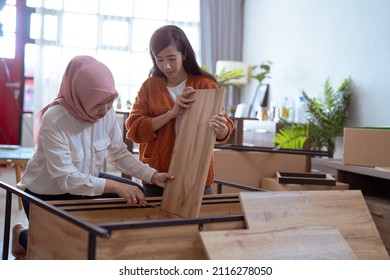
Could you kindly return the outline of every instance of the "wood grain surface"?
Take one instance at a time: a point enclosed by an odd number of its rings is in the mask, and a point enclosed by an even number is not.
[[[70,260],[81,259],[87,259],[88,254],[88,232],[76,225],[30,202],[30,214],[28,240],[27,258],[31,260],[53,260],[66,259]]]
[[[264,192],[240,193],[240,196],[248,228],[251,230],[260,230],[263,232],[272,232],[284,230],[290,228],[294,228],[318,226],[331,226],[337,228],[344,237],[354,252],[358,259],[390,259],[381,239],[363,196],[360,190],[330,190],[324,191]]]
[[[222,110],[225,94],[225,89],[203,89],[201,90],[196,90],[192,96],[195,100],[189,109],[184,112],[181,118],[173,152],[170,164],[169,173],[174,175],[175,179],[167,183],[162,198],[161,209],[181,217],[196,217],[198,216],[207,177],[213,152],[216,136],[214,132],[209,126],[209,119]]]
[[[334,227],[323,226],[321,227],[288,228],[276,231],[246,230],[248,229],[222,231],[200,232],[202,242],[204,246],[208,258],[210,259],[255,260],[253,259],[274,260],[338,260],[343,259],[352,260],[357,258],[352,250],[338,229]]]

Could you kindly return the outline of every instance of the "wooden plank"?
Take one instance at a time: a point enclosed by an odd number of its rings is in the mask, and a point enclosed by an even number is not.
[[[352,260],[357,258],[350,247],[338,229],[328,226],[326,227],[314,227],[288,228],[277,231],[245,230],[236,230],[205,232],[200,232],[201,238],[208,258],[222,260],[228,259],[237,260],[255,260],[253,259],[273,260]]]
[[[325,191],[305,191],[283,192],[266,192],[240,193],[242,205],[248,228],[252,230],[273,231],[283,230],[287,228],[315,226],[332,226],[337,228],[348,242],[358,259],[389,259],[389,257],[360,190],[349,190],[345,191],[331,190]]]
[[[216,135],[209,126],[209,119],[222,110],[225,93],[225,89],[202,89],[195,92],[193,96],[195,100],[189,109],[182,115],[170,165],[169,172],[175,176],[175,179],[167,183],[162,198],[161,209],[181,217],[196,217],[198,216],[211,159],[215,143]]]
[[[96,199],[68,200],[50,201],[51,204],[64,210],[81,219],[95,224],[102,223],[122,222],[148,220],[172,219],[171,218],[177,219],[179,217],[160,210],[161,197],[147,197],[147,207],[129,206],[124,199],[120,198]],[[243,214],[238,194],[213,194],[211,195],[204,195],[199,213],[199,217],[221,216]]]
[[[168,219],[177,219],[178,217],[160,209],[159,203],[144,207],[129,207],[123,199],[124,204],[98,204],[94,205],[90,204],[83,204],[71,206],[67,205],[61,208],[70,212],[75,216],[81,219],[94,224],[105,223],[117,223],[133,221],[142,221]],[[242,209],[238,198],[228,198],[226,199],[216,194],[216,199],[208,199],[203,202],[200,209],[199,217],[222,216],[242,214]],[[73,200],[72,202],[77,202]]]

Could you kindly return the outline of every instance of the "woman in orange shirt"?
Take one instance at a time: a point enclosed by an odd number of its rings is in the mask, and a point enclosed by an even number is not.
[[[161,172],[168,172],[175,141],[177,125],[177,116],[190,107],[193,100],[190,95],[197,89],[217,89],[218,85],[214,77],[201,69],[197,62],[194,51],[186,35],[179,27],[172,25],[166,25],[156,30],[150,39],[150,53],[153,63],[149,77],[142,85],[135,100],[132,110],[126,122],[127,138],[139,144],[139,159]],[[234,127],[233,122],[223,110],[218,115],[212,116],[209,122],[210,128],[214,130],[218,142],[223,143],[229,139]],[[161,196],[164,191],[161,187],[143,182],[146,196]],[[205,194],[213,193],[211,185],[214,179],[214,159],[212,158],[206,183]]]

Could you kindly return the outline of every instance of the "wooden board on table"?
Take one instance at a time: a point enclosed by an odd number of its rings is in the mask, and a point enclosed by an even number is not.
[[[250,230],[250,229],[222,231],[200,232],[202,242],[208,258],[216,260],[228,259],[237,260],[308,260],[351,260],[356,259],[356,256],[338,229],[328,226],[322,226],[320,227],[312,227],[290,228],[274,231]]]
[[[203,194],[215,143],[216,136],[213,130],[209,126],[209,119],[220,112],[223,107],[225,93],[225,89],[203,89],[201,90],[196,90],[192,96],[195,100],[189,109],[184,112],[181,118],[173,152],[170,164],[169,173],[174,175],[175,179],[166,184],[162,198],[161,209],[181,217],[185,217],[189,218],[198,216]]]
[[[327,190],[325,191],[306,191],[284,192],[262,192],[240,193],[240,197],[247,225],[250,230],[258,230],[272,232],[298,227],[327,226],[331,226],[337,228],[347,241],[358,259],[390,259],[381,239],[363,196],[360,190]]]

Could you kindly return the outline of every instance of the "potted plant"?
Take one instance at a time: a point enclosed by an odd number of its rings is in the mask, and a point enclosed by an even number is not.
[[[263,95],[265,96],[258,97],[260,89],[263,84],[263,80],[267,78],[270,78],[269,74],[271,69],[272,63],[271,61],[265,61],[265,62],[259,65],[255,65],[251,67],[251,73],[256,72],[256,69],[259,68],[259,72],[256,74],[251,74],[251,78],[255,79],[259,82],[258,83],[252,102],[250,105],[249,109],[248,116],[250,116],[253,109],[253,105],[255,104],[257,98],[260,98],[261,103],[260,105],[261,107],[265,107],[266,105],[262,103],[266,103],[267,97],[267,90],[266,90]]]
[[[228,86],[232,85],[235,86],[234,80],[238,80],[244,77],[244,70],[242,69],[235,69],[228,71],[227,72],[225,68],[223,68],[219,74],[214,74],[204,65],[202,65],[202,70],[203,70],[212,75],[216,78],[217,82],[220,87]]]
[[[342,136],[345,121],[348,115],[348,109],[352,93],[352,80],[348,76],[343,82],[339,88],[335,91],[332,86],[329,78],[326,79],[324,86],[324,93],[323,97],[315,98],[310,98],[303,89],[302,94],[305,104],[304,108],[306,113],[307,124],[295,123],[289,123],[282,120],[283,124],[283,128],[278,131],[274,138],[275,143],[277,148],[294,149],[299,149],[310,148],[314,150],[319,150],[326,148],[330,157],[334,156],[336,136]]]
[[[255,71],[258,67],[259,68],[259,72],[255,75],[251,75],[251,78],[256,79],[259,83],[258,87],[262,84],[264,79],[270,77],[269,75],[272,64],[272,62],[271,61],[267,61],[259,65],[252,66],[251,69],[251,73]]]

